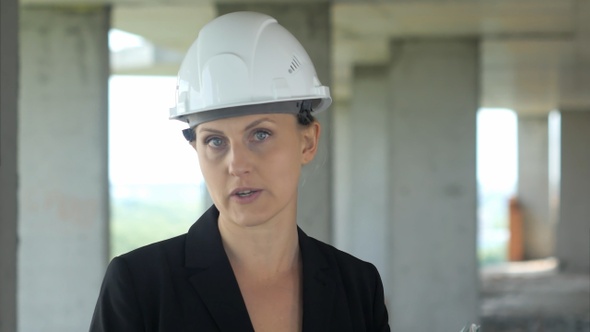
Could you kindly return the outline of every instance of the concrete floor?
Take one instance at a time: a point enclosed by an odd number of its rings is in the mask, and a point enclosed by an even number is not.
[[[557,264],[553,259],[544,260],[520,263],[512,263],[486,268],[482,272],[482,299],[481,318],[482,332],[560,332],[581,331],[590,332],[590,274],[564,274],[558,272]]]

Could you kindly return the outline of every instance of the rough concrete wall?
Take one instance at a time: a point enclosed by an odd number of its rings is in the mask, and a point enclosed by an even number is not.
[[[526,116],[520,115],[518,121],[518,198],[524,211],[524,259],[538,259],[552,256],[554,252],[554,226],[550,219],[549,200],[549,173],[548,116]]]
[[[109,57],[108,48],[109,8],[98,7],[24,7],[21,12],[21,81],[19,135],[19,171],[22,175],[19,197],[19,223],[20,245],[19,259],[18,318],[20,331],[87,331],[107,261],[108,239],[107,235],[108,223],[107,128]]]
[[[561,179],[559,220],[557,225],[556,244],[556,255],[563,269],[568,272],[590,273],[590,137],[590,111],[567,111],[561,110]]]
[[[294,3],[272,4],[217,4],[218,15],[239,11],[252,11],[264,13],[273,17],[296,37],[307,51],[315,66],[317,73],[322,84],[326,86],[330,86],[330,56],[331,34],[330,3]],[[319,150],[314,161],[303,169],[299,194],[298,223],[309,235],[326,242],[332,242],[332,157],[332,110],[330,109],[317,116],[322,128]]]
[[[348,250],[351,244],[350,225],[351,221],[349,207],[351,203],[351,193],[352,191],[350,183],[351,172],[350,161],[353,154],[349,148],[351,135],[349,131],[350,127],[349,123],[350,119],[351,108],[349,102],[339,103],[337,100],[331,109],[335,112],[333,117],[334,123],[334,144],[333,148],[334,166],[334,181],[333,185],[334,199],[334,213],[333,236],[335,246],[343,250]]]
[[[572,42],[573,44],[573,53],[562,57],[561,61],[562,65],[560,72],[559,109],[566,110],[588,110],[590,103],[588,98],[590,89],[590,4],[590,0],[572,0],[575,21],[571,24],[576,28]]]
[[[479,315],[478,290],[478,267],[476,254],[476,114],[479,102],[479,46],[477,40],[464,39],[450,40],[411,40],[392,43],[390,102],[390,189],[392,193],[390,204],[390,282],[393,292],[390,302],[392,331],[457,331],[469,323],[477,322]]]
[[[16,302],[17,290],[17,206],[18,179],[17,172],[17,137],[18,63],[18,0],[1,0],[0,5],[0,49],[2,53],[0,60],[0,210],[0,332],[15,332],[17,324]]]
[[[556,241],[556,255],[565,271],[573,272],[590,273],[590,150],[589,146],[590,138],[590,104],[587,97],[590,90],[590,19],[590,1],[586,0],[574,0],[576,19],[575,26],[577,30],[573,38],[574,50],[570,57],[566,57],[561,61],[564,65],[560,73],[560,93],[559,108],[561,112],[561,179],[559,220],[557,224]]]

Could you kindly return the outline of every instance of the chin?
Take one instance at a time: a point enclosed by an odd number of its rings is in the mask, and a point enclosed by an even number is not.
[[[242,227],[257,227],[269,223],[274,219],[281,220],[290,215],[289,211],[291,204],[287,203],[282,204],[273,200],[262,200],[249,204],[237,204],[234,202],[229,201],[227,205],[221,207],[218,205],[220,212],[225,216],[225,220]],[[294,211],[293,218],[295,218],[295,213]]]
[[[269,211],[268,206],[258,204],[252,205],[254,204],[243,205],[230,203],[230,204],[223,206],[216,205],[221,213],[224,217],[226,221],[242,226],[255,226],[263,224],[270,219],[273,213]]]

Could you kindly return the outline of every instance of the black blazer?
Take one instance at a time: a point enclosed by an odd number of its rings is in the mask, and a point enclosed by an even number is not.
[[[106,272],[90,327],[90,332],[139,331],[254,331],[235,277],[223,247],[221,237],[217,226],[218,210],[213,206],[194,224],[186,234],[141,248],[115,258],[111,261]],[[388,318],[381,279],[375,267],[308,236],[299,229],[299,242],[303,268],[303,331],[389,331]]]

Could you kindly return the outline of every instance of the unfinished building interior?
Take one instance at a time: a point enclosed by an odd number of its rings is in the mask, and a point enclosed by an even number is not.
[[[305,183],[301,187],[299,225],[309,234],[375,264],[382,275],[392,331],[458,331],[468,323],[482,324],[482,331],[590,331],[590,1],[586,0],[407,0],[403,1],[319,0],[297,1],[203,0],[1,0],[1,107],[0,332],[87,331],[109,255],[108,84],[111,75],[176,75],[182,57],[204,24],[221,14],[244,10],[269,13],[297,37],[310,54],[322,83],[331,87],[333,106],[318,117],[324,129],[322,145],[315,163],[304,170]],[[476,117],[480,108],[510,108],[518,117],[518,179],[516,195],[521,214],[519,259],[530,261],[481,269],[477,259],[478,207]],[[109,49],[109,33],[113,28],[140,36],[150,43],[116,50]],[[551,180],[549,113],[560,114],[556,181]],[[143,135],[139,118],[129,135]],[[173,100],[173,91],[161,91]]]

